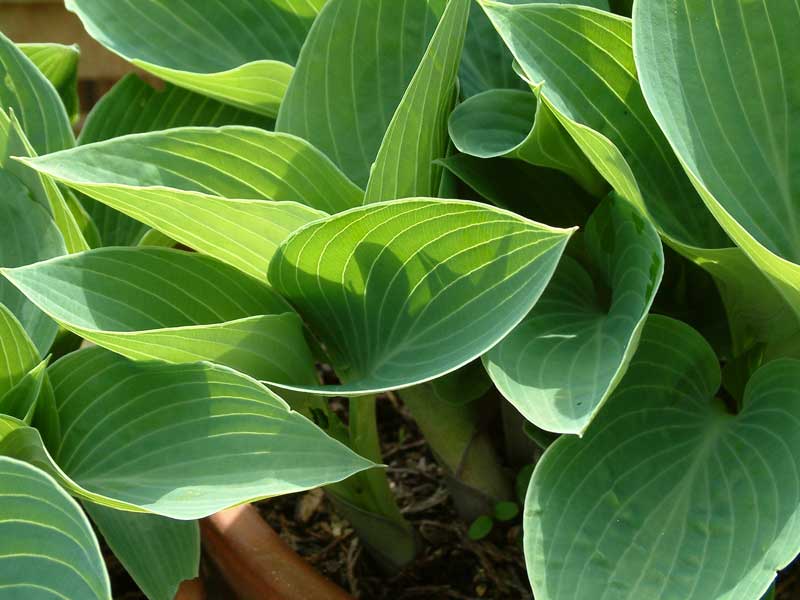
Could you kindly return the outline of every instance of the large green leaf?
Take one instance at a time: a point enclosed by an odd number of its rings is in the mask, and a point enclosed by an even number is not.
[[[180,521],[160,516],[118,510],[86,501],[84,508],[113,552],[149,600],[174,600],[178,586],[184,580],[197,578],[200,556],[200,535],[197,521]]]
[[[497,34],[494,28],[477,2],[472,2],[459,73],[462,95],[468,97],[487,90],[500,88],[511,89],[522,89],[526,85],[512,70],[513,58]]]
[[[0,197],[0,265],[7,267],[16,267],[47,259],[66,253],[63,239],[46,210],[32,200],[27,190],[18,179],[6,171],[0,168],[0,187],[3,191]],[[42,357],[51,346],[58,329],[57,324],[49,318],[7,281],[3,280],[0,284],[0,302],[13,312],[34,342]]]
[[[174,84],[243,108],[269,116],[275,116],[293,72],[293,67],[310,26],[325,0],[229,0],[195,6],[181,0],[155,0],[144,5],[136,0],[118,0],[112,3],[102,0],[65,0],[66,7],[77,14],[92,37],[133,64]]]
[[[34,156],[38,153],[52,152],[73,146],[75,141],[65,108],[52,84],[28,57],[7,38],[0,33],[0,77],[3,81],[0,91],[0,168],[10,171],[29,187],[35,199],[49,209],[71,252],[88,248],[79,226],[66,201],[54,183],[9,160],[11,156]]]
[[[601,589],[605,598],[679,598],[683,600],[758,600],[779,571],[800,551],[800,394],[800,361],[785,359],[763,366],[750,380],[740,415],[730,415],[715,394],[721,381],[717,359],[705,340],[687,325],[662,317],[650,317],[643,333],[641,344],[620,386],[582,438],[563,437],[550,446],[538,464],[530,484],[525,509],[525,549],[530,579],[537,599],[596,600]]]
[[[270,264],[270,280],[280,293],[291,301],[324,344],[344,385],[301,388],[317,393],[357,395],[408,386],[441,376],[475,359],[503,338],[529,311],[548,282],[572,231],[541,225],[514,214],[474,202],[424,199],[383,202],[343,213],[305,226],[285,241]]]
[[[263,278],[269,260],[277,245],[293,230],[324,215],[320,210],[334,212],[360,205],[364,195],[328,159],[300,138],[249,127],[230,126],[219,128],[180,128],[167,131],[132,135],[92,144],[26,161],[32,168],[140,221],[189,246],[225,261],[256,277]]]
[[[0,32],[0,77],[3,81],[0,91],[0,109],[9,112],[13,111],[19,118],[26,135],[36,153],[47,153],[74,146],[75,140],[66,111],[54,87],[23,52]]]
[[[724,234],[700,201],[647,107],[638,84],[631,45],[631,21],[607,12],[585,7],[551,4],[510,5],[490,0],[479,0],[518,62],[523,76],[539,89],[539,101],[546,104],[600,173],[618,193],[638,205],[651,216],[662,233],[684,245],[706,248],[725,247],[729,245]]]
[[[539,428],[554,432],[582,434],[620,380],[637,346],[639,336],[663,274],[664,258],[657,232],[638,212],[623,199],[613,196],[601,204],[588,222],[583,241],[592,264],[589,272],[576,261],[565,256],[544,294],[526,319],[484,357],[487,370],[500,391],[521,413]],[[592,271],[597,274],[599,284],[592,280]]]
[[[443,0],[419,0],[398,2],[381,0],[329,0],[315,22],[300,55],[296,71],[280,109],[276,129],[303,137],[324,152],[357,184],[365,186],[387,128],[425,52],[444,5]]]
[[[315,380],[311,355],[305,340],[301,321],[285,301],[266,285],[214,259],[197,254],[162,248],[103,248],[14,269],[3,269],[2,273],[41,309],[65,327],[89,340],[134,359],[160,359],[172,362],[210,360],[225,364],[258,378],[290,382]]]
[[[518,160],[501,158],[483,159],[464,154],[455,154],[440,161],[442,165],[482,199],[495,205],[517,213],[536,221],[560,227],[569,227],[586,223],[598,201],[589,195],[572,179],[559,171],[543,167],[536,167]]]
[[[537,96],[529,91],[501,89],[494,89],[475,95],[459,105],[450,116],[449,125],[450,135],[457,149],[466,154],[481,158],[515,158],[539,166],[560,170],[576,179],[587,191],[599,196],[607,190],[607,186],[585,155],[560,123],[546,102],[537,100]]]
[[[65,598],[87,600],[111,600],[110,584],[98,543],[89,523],[79,506],[46,474],[31,466],[10,458],[0,456],[0,558],[0,600]]]
[[[79,115],[79,100],[77,88],[78,78],[78,66],[80,55],[80,51],[77,45],[65,45],[53,43],[27,43],[16,45],[26,55],[50,82],[58,93],[70,119],[74,121]]]
[[[32,462],[57,477],[75,495],[110,507],[187,520],[201,518],[238,504],[261,498],[295,492],[343,480],[374,465],[322,431],[257,381],[226,367],[205,362],[177,365],[156,361],[132,361],[99,347],[68,354],[49,368],[63,434],[59,446],[45,449],[35,428],[17,427],[0,439],[0,453]]]
[[[448,5],[409,85],[386,131],[371,171],[365,197],[365,203],[409,197],[435,196],[439,190],[442,168],[434,161],[445,156],[449,143],[446,122],[455,100],[457,76],[469,13],[469,0],[450,0]]]
[[[655,2],[646,0],[635,5],[635,54],[645,95],[650,108],[708,209],[742,250],[773,280],[795,311],[800,315],[800,194],[800,157],[793,145],[800,132],[800,89],[796,84],[800,61],[795,37],[800,26],[800,11],[794,2],[755,2],[724,6],[712,0],[696,0]]]
[[[253,199],[300,202],[316,209],[335,212],[362,204],[363,192],[351,182],[322,154],[302,139],[293,136],[245,126],[185,127],[161,132],[135,134],[77,147],[71,150],[40,157],[25,163],[90,195],[93,189],[120,186],[127,190],[153,187],[198,192],[233,199]]]
[[[648,108],[637,79],[631,39],[630,19],[585,7],[545,4],[510,5],[489,0],[479,0],[518,62],[520,72],[539,93],[539,100],[547,105],[600,173],[618,193],[643,209],[668,244],[713,274],[724,289],[739,292],[736,298],[726,294],[726,304],[736,303],[739,314],[763,314],[782,301],[776,289],[764,285],[764,276],[731,243],[702,202]]]
[[[271,129],[274,123],[272,119],[215,100],[168,83],[157,89],[137,74],[131,73],[122,78],[98,101],[89,113],[78,137],[78,143],[83,145],[129,134],[163,130],[188,126],[202,126],[215,127],[227,125],[241,125]]]
[[[91,110],[78,138],[78,144],[86,144],[134,133],[140,133],[194,125],[208,126],[241,125],[257,126],[269,129],[274,122],[268,118],[221,102],[167,83],[161,91],[156,89],[135,74],[129,74],[112,87]],[[104,245],[134,245],[141,240],[148,228],[141,223],[102,203],[93,201],[83,196],[84,204],[97,225]]]

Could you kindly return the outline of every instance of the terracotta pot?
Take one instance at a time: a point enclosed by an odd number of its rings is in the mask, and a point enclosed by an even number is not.
[[[206,600],[206,595],[204,586],[201,579],[194,579],[192,580],[187,580],[182,582],[175,596],[175,600]]]
[[[355,600],[348,593],[321,575],[284,542],[280,537],[262,518],[256,508],[250,505],[243,505],[216,514],[201,521],[201,531],[205,550],[216,564],[230,586],[242,600]]]

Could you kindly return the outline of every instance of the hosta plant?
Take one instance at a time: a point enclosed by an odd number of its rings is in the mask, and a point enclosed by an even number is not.
[[[109,598],[109,585],[88,516],[149,598],[171,598],[180,580],[196,576],[199,547],[196,520],[240,503],[321,486],[383,568],[392,572],[412,562],[420,541],[394,501],[380,452],[375,405],[387,393],[403,399],[445,471],[458,509],[466,520],[489,524],[499,505],[515,515],[509,467],[536,461],[522,510],[525,560],[537,600],[630,599],[759,600],[800,550],[800,160],[800,58],[792,44],[800,23],[796,3],[696,0],[583,1],[574,4],[491,0],[239,0],[193,8],[181,2],[66,0],[98,42],[165,83],[158,89],[135,74],[122,79],[90,112],[77,139],[73,134],[75,50],[57,45],[18,46],[0,37],[0,172],[2,221],[0,303],[0,599],[44,589],[68,598]],[[331,409],[329,397],[347,397],[347,418]]]

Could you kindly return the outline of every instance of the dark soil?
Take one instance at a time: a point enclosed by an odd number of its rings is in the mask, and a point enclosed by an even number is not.
[[[488,538],[477,542],[470,540],[466,533],[468,525],[458,518],[444,480],[444,473],[436,464],[413,422],[401,407],[385,399],[379,409],[385,460],[399,506],[425,543],[416,562],[399,574],[385,575],[364,551],[350,524],[338,516],[320,490],[284,496],[259,503],[259,508],[268,522],[288,543],[321,572],[358,598],[365,600],[531,600],[524,568],[519,520],[496,526]],[[144,597],[113,556],[107,553],[115,599],[140,600]],[[800,559],[779,575],[776,599],[781,600],[800,600]],[[201,571],[207,582],[208,600],[233,600],[233,594],[227,590],[211,564],[204,558]]]
[[[515,600],[530,598],[521,545],[520,520],[496,526],[488,538],[477,542],[467,536],[467,524],[459,520],[444,481],[444,473],[434,460],[413,422],[400,407],[387,399],[379,401],[378,421],[381,425],[384,454],[394,493],[402,512],[420,534],[424,546],[417,561],[396,575],[384,575],[363,550],[356,535],[347,522],[337,517],[321,490],[274,499],[260,505],[267,520],[294,548],[320,571],[358,598],[369,600],[465,600],[470,599]]]

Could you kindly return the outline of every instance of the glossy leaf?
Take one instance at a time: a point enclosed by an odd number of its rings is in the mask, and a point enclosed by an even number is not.
[[[341,480],[374,465],[324,433],[260,383],[229,368],[209,363],[170,364],[159,361],[133,361],[97,347],[69,354],[49,368],[63,433],[59,446],[45,449],[35,429],[19,426],[0,440],[0,453],[27,460],[51,472],[75,495],[112,508],[151,513],[182,520],[199,519],[229,507],[261,498],[300,491]]]
[[[274,133],[251,127],[228,126],[219,128],[191,127],[124,136],[41,157],[26,163],[88,194],[94,185],[113,185],[134,188],[156,187],[198,192],[234,199],[255,199],[299,202],[320,210],[333,212],[361,205],[363,192],[353,184],[322,154],[303,140],[290,135]]]
[[[19,383],[27,373],[33,369],[41,360],[39,354],[19,322],[4,304],[0,302],[0,399]]]
[[[533,87],[540,90],[540,97],[615,191],[641,208],[651,219],[664,240],[679,252],[709,271],[725,289],[737,292],[736,296],[726,293],[726,305],[736,304],[739,314],[762,315],[783,301],[776,289],[763,285],[764,276],[730,241],[700,199],[647,106],[638,81],[632,47],[631,20],[585,7],[545,4],[508,5],[490,0],[479,0],[518,62],[520,71]],[[757,328],[758,323],[741,325]]]
[[[449,119],[449,131],[455,147],[463,153],[480,158],[512,158],[522,160],[534,165],[557,169],[571,176],[592,194],[601,195],[607,188],[592,164],[560,123],[546,102],[537,100],[537,96],[529,91],[497,89],[484,92],[467,99],[454,110]]]
[[[144,514],[117,510],[86,501],[84,508],[117,558],[149,600],[173,600],[176,596],[177,588],[183,580],[192,579],[198,576],[200,553],[200,535],[197,521],[179,521],[156,515]]]
[[[599,590],[614,598],[680,598],[688,600],[758,600],[774,579],[775,572],[788,564],[800,549],[800,428],[800,362],[785,358],[762,367],[750,380],[741,413],[733,416],[715,395],[720,383],[718,360],[701,335],[685,324],[662,317],[650,317],[643,333],[641,344],[622,383],[582,439],[563,436],[550,446],[536,467],[527,495],[525,510],[525,550],[532,587],[537,599],[596,599]]]
[[[339,377],[345,382],[342,386],[301,387],[315,393],[357,395],[404,387],[439,377],[475,359],[503,338],[529,311],[548,282],[572,231],[543,226],[508,212],[477,203],[428,199],[411,199],[370,205],[321,220],[300,229],[285,241],[270,263],[269,281],[293,304],[326,346]]]
[[[321,150],[349,177],[360,186],[365,186],[385,133],[425,52],[445,3],[441,0],[421,0],[410,2],[387,2],[383,0],[329,0],[312,27],[297,64],[296,74],[289,86],[277,120],[276,129],[302,137]]]
[[[722,227],[755,264],[768,275],[798,315],[800,314],[800,197],[795,191],[800,183],[799,157],[792,144],[800,131],[800,94],[795,83],[800,61],[796,48],[796,33],[800,25],[800,11],[794,3],[749,3],[726,8],[711,0],[668,1],[664,2],[642,1],[636,7],[635,51],[643,89],[649,106],[703,201]]]
[[[158,359],[174,362],[209,360],[228,365],[258,378],[283,381],[314,380],[312,358],[305,341],[301,321],[285,301],[266,285],[216,260],[196,254],[176,250],[153,248],[104,248],[15,269],[2,269],[3,274],[42,310],[65,327],[84,338],[134,359]]]
[[[73,146],[75,142],[67,113],[55,89],[29,58],[6,37],[0,32],[0,79],[4,79],[4,85],[0,86],[0,107],[3,111],[15,113],[20,120],[26,135],[36,153],[52,152]]]
[[[269,116],[275,116],[293,72],[293,65],[313,20],[325,0],[236,0],[204,5],[201,10],[188,3],[160,0],[143,5],[133,0],[120,0],[110,4],[102,0],[66,0],[66,7],[77,14],[89,34],[109,49],[141,68],[171,83],[240,107]]]
[[[240,125],[272,129],[273,119],[226,104],[168,83],[157,89],[137,74],[131,73],[122,78],[98,101],[89,113],[78,137],[78,142],[83,145],[134,133],[143,133],[187,126],[203,126],[214,127],[228,125]]]
[[[487,370],[500,391],[523,415],[539,428],[552,432],[582,434],[610,395],[622,376],[637,346],[639,336],[663,275],[664,259],[658,234],[637,210],[618,197],[612,197],[601,204],[587,224],[583,243],[600,284],[594,282],[590,271],[568,256],[563,259],[544,294],[526,319],[484,357]]]
[[[45,370],[47,363],[46,359],[24,375],[20,381],[0,397],[0,414],[16,418],[28,425],[32,424],[36,411],[38,399],[41,394],[46,375]]]
[[[51,258],[66,253],[64,241],[46,210],[32,200],[27,190],[18,179],[6,171],[0,169],[0,186],[3,190],[0,198],[0,265],[7,267],[16,267]],[[58,329],[57,324],[44,314],[9,282],[2,279],[0,283],[0,302],[11,311],[20,322],[35,344],[39,354],[44,355],[52,344]]]
[[[469,12],[469,0],[450,0],[425,53],[387,129],[371,171],[365,197],[365,203],[419,196],[434,196],[438,192],[441,178],[441,166],[434,161],[445,156],[449,142],[447,134],[447,118],[455,101],[457,76]]]
[[[14,315],[4,304],[0,302],[0,415],[7,414],[27,424],[37,427],[41,433],[42,438],[49,443],[57,443],[60,438],[60,426],[54,404],[52,388],[48,378],[42,372],[43,365],[38,350]],[[15,409],[15,414],[11,414],[10,406]]]
[[[38,171],[138,220],[191,247],[225,261],[255,277],[264,279],[267,263],[277,246],[293,229],[326,215],[320,210],[337,211],[362,204],[363,193],[320,153],[300,138],[247,127],[230,126],[219,128],[183,128],[160,132],[132,135],[78,147],[72,150],[41,157],[26,163]]]
[[[77,88],[78,78],[78,66],[80,55],[80,51],[77,45],[66,45],[51,43],[26,43],[17,45],[22,52],[26,55],[50,82],[58,93],[70,119],[74,121],[79,115],[79,101]]]
[[[22,164],[16,159],[37,156],[14,113],[8,115],[0,107],[0,169],[17,178],[30,192],[31,198],[48,210],[63,238],[67,251],[74,252],[88,249],[89,245],[84,237],[78,220],[70,207],[67,199],[52,179],[36,172]]]
[[[469,20],[459,73],[462,94],[467,97],[492,89],[527,89],[526,85],[514,72],[512,68],[513,58],[478,3],[471,2]]]
[[[578,6],[546,4],[509,5],[491,0],[479,0],[518,62],[522,73],[532,85],[541,86],[539,100],[548,107],[601,174],[619,194],[643,208],[664,234],[682,244],[703,248],[725,247],[729,245],[724,234],[703,206],[648,109],[637,80],[631,44],[631,20],[602,11]]]
[[[585,223],[596,206],[597,200],[589,195],[572,179],[561,172],[543,167],[536,167],[518,160],[501,158],[483,159],[464,154],[455,154],[440,161],[443,166],[483,200],[536,221],[559,227],[570,227]]]
[[[50,476],[31,466],[8,457],[0,456],[0,572],[0,600],[14,600],[20,598],[79,598],[89,600],[111,600],[110,584],[98,543],[89,523],[79,506],[66,494]]]
[[[271,129],[273,121],[269,118],[219,102],[211,98],[166,83],[162,90],[157,90],[135,74],[129,74],[112,87],[98,102],[88,115],[78,138],[79,144],[87,144],[125,135],[195,125],[209,126],[246,125]],[[84,197],[81,199],[98,227],[104,245],[134,245],[141,240],[148,228],[141,223],[102,203]]]

